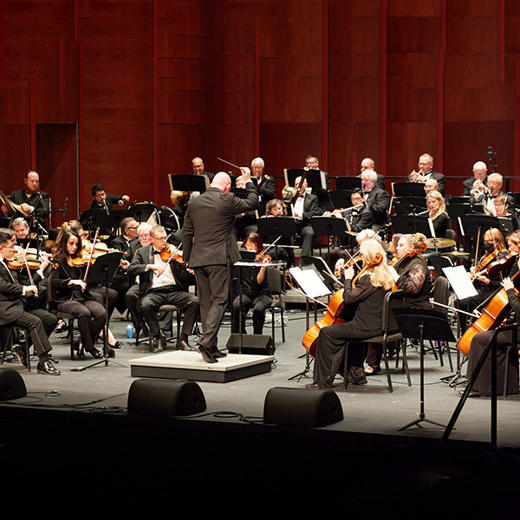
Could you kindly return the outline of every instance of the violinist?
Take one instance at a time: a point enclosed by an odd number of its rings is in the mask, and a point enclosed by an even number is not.
[[[93,293],[88,289],[85,277],[88,266],[74,261],[80,258],[82,247],[82,237],[73,231],[66,231],[63,235],[53,259],[55,267],[50,276],[50,282],[53,293],[53,302],[60,311],[72,314],[78,320],[81,342],[75,345],[79,357],[85,359],[85,351],[97,359],[104,357],[101,351],[96,348],[95,344],[106,321],[106,312],[104,307]]]
[[[393,277],[397,288],[402,290],[405,294],[405,306],[411,308],[418,308],[431,309],[430,299],[432,284],[426,260],[421,255],[421,244],[425,239],[424,235],[417,233],[413,234],[402,235],[397,244],[396,253],[397,260],[392,269]],[[382,344],[370,344],[367,352],[365,372],[368,374],[377,374],[380,370],[380,363],[382,355]]]
[[[58,321],[56,317],[43,309],[28,305],[32,297],[38,296],[38,289],[35,284],[26,285],[19,282],[17,272],[9,269],[7,263],[13,256],[15,238],[12,230],[1,228],[0,233],[0,325],[14,325],[27,330],[39,360],[37,366],[37,372],[49,375],[60,375],[60,371],[55,368],[50,359],[50,352],[52,348],[49,338]],[[18,346],[13,349],[22,365],[27,366],[26,352]],[[7,338],[2,337],[3,342]],[[3,327],[2,332],[6,331]]]
[[[446,207],[444,199],[442,195],[439,191],[434,190],[429,192],[426,197],[426,201],[429,211],[428,218],[432,220],[436,238],[446,238],[446,232],[449,222],[449,217],[446,211]]]
[[[253,268],[251,276],[243,280],[242,295],[242,331],[245,332],[245,326],[246,316],[251,307],[253,310],[253,333],[261,336],[265,319],[265,311],[272,304],[272,299],[269,289],[266,276],[267,272],[267,267],[263,266],[257,266]],[[255,252],[258,255],[264,250],[262,237],[257,233],[251,233],[245,238],[244,245],[246,250]],[[233,302],[232,333],[239,333],[240,309],[240,298],[238,295]],[[272,259],[267,255],[262,255],[255,263],[268,262]]]
[[[129,276],[139,276],[139,305],[141,313],[153,337],[153,341],[150,345],[150,352],[162,352],[166,346],[166,339],[161,330],[157,314],[161,305],[169,304],[178,306],[184,314],[183,326],[178,339],[177,348],[184,350],[192,349],[188,343],[188,336],[192,334],[199,310],[199,302],[197,297],[189,292],[186,281],[189,273],[186,267],[177,260],[173,254],[173,247],[168,245],[166,232],[163,226],[157,225],[151,228],[150,233],[152,245],[139,248],[128,270]]]
[[[358,278],[354,280],[354,268],[349,268],[345,274],[345,287],[343,293],[344,306],[338,317],[347,320],[343,323],[337,323],[321,328],[317,341],[313,378],[313,383],[306,387],[313,389],[331,388],[335,377],[342,365],[346,341],[365,338],[380,334],[382,329],[382,314],[383,302],[386,292],[392,289],[394,281],[385,259],[385,253],[381,245],[375,241],[369,240],[362,243],[360,247],[363,263],[363,270]],[[354,384],[366,384],[366,378],[363,368],[363,350],[362,345],[350,345],[349,352],[349,374],[344,374],[344,377],[350,377]]]
[[[478,295],[458,302],[458,305],[461,310],[471,313],[481,304],[494,292],[501,287],[501,281],[503,277],[503,273],[499,273],[492,275],[488,274],[486,268],[495,261],[503,259],[508,253],[502,233],[498,228],[490,228],[484,234],[484,248],[485,252],[477,264],[470,269],[470,275]],[[462,332],[466,331],[467,323],[466,314],[459,312],[459,319]]]
[[[15,233],[17,239],[24,239],[29,238],[29,226],[25,219],[21,217],[17,217],[19,218],[14,219],[11,225],[12,228]]]
[[[359,247],[365,240],[374,240],[381,244],[381,238],[376,232],[371,229],[363,229],[356,237],[356,241],[358,246],[355,251],[354,249],[351,255],[348,255],[344,249],[338,249],[339,258],[332,267],[336,273],[340,273],[343,269],[351,267],[358,269],[361,267],[362,263],[359,255],[360,251]],[[326,253],[325,257],[326,261],[328,257]],[[337,250],[333,250],[332,253]]]
[[[496,197],[494,202],[495,208],[495,213],[497,217],[502,218],[506,218],[511,220],[512,227],[514,231],[520,229],[520,223],[518,217],[513,213],[509,212],[509,201],[508,196],[504,194]]]

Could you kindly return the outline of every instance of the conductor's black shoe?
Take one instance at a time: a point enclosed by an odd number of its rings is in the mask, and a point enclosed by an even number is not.
[[[219,361],[212,356],[212,353],[205,347],[197,344],[196,349],[201,355],[206,363],[215,363]]]
[[[26,351],[18,344],[16,344],[11,347],[11,350],[14,352],[20,363],[22,365],[26,368],[27,368],[27,360]]]
[[[42,362],[40,361],[37,366],[37,372],[40,373],[48,375],[59,375],[62,373],[57,369],[55,368],[53,364],[49,361]]]
[[[212,355],[215,359],[227,357],[227,353],[219,350],[216,348],[211,352]]]
[[[196,349],[190,345],[189,344],[187,341],[183,340],[179,340],[176,345],[176,349],[178,350],[189,351],[195,351]]]

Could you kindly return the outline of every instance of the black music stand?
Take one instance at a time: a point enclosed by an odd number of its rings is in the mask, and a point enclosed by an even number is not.
[[[115,361],[109,358],[108,332],[109,324],[108,307],[109,293],[108,293],[110,281],[111,281],[120,264],[123,254],[122,252],[114,252],[105,254],[97,258],[95,262],[91,264],[86,282],[88,284],[94,284],[105,283],[105,303],[106,317],[105,328],[103,336],[103,358],[88,366],[84,367],[76,367],[71,369],[72,371],[79,372],[103,363],[107,366],[109,361],[124,367],[129,367],[126,365]]]
[[[344,176],[340,177],[335,177],[336,190],[343,190],[351,192],[354,188],[362,188],[362,184],[361,177],[355,176]]]
[[[344,189],[339,190],[333,190],[329,192],[329,195],[334,209],[345,209],[352,206],[351,200],[351,196],[352,190]]]
[[[421,197],[406,197],[404,198],[394,197],[393,201],[393,205],[395,209],[396,215],[406,215],[422,213],[422,212],[427,213],[427,205],[425,196]]]
[[[168,174],[170,186],[171,190],[180,191],[191,192],[195,191],[203,194],[210,185],[209,178],[204,175],[192,175],[180,174],[178,175]]]
[[[271,217],[261,218],[257,220],[258,232],[262,237],[273,236],[280,236],[288,238],[293,236],[296,232],[296,223],[294,217]],[[282,246],[285,244],[277,242],[275,245],[275,250],[278,245]],[[291,245],[290,243],[285,245]]]
[[[345,220],[343,218],[331,217],[311,217],[310,222],[315,236],[326,237],[330,239],[330,237],[338,237],[345,238],[348,230]],[[330,253],[330,240],[327,241],[327,252]],[[321,255],[321,248],[320,253]]]
[[[424,183],[405,182],[401,183],[393,183],[393,192],[395,197],[421,197],[425,200],[426,193],[424,189]]]
[[[398,429],[398,431],[403,431],[414,425],[418,425],[422,422],[427,422],[444,428],[444,425],[426,419],[424,408],[424,340],[444,342],[454,342],[456,341],[446,316],[443,312],[423,309],[405,308],[398,308],[392,310],[397,324],[401,333],[404,338],[419,339],[420,359],[420,409],[419,418],[413,421],[405,426]]]
[[[335,290],[334,283],[339,283],[325,261],[322,257],[312,257],[306,257],[304,263],[306,265],[314,265],[319,273],[321,277],[323,282],[332,293]]]
[[[306,168],[297,168],[295,169],[284,169],[284,175],[286,182],[287,186],[294,186],[295,184],[295,179],[304,175],[307,176],[307,174],[310,170]]]
[[[395,215],[391,217],[391,221],[394,233],[405,234],[413,234],[419,232],[427,236],[431,234],[427,216],[405,215]]]

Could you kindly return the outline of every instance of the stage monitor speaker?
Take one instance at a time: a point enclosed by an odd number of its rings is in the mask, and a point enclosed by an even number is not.
[[[15,370],[7,368],[0,369],[0,401],[4,401],[24,397],[27,395],[26,387],[23,379],[19,373]]]
[[[242,337],[242,348],[241,350],[242,354],[269,355],[273,355],[276,349],[271,336],[267,335],[243,334]],[[231,353],[239,353],[239,333],[232,333],[229,338],[227,344],[228,351]]]
[[[266,396],[264,404],[264,423],[268,424],[287,425],[305,427],[320,427],[335,423],[343,420],[342,405],[336,393],[331,390],[310,390],[298,388],[290,388],[276,387],[269,390]]]
[[[130,388],[128,396],[128,412],[132,414],[167,417],[170,416],[187,416],[202,412],[207,409],[204,395],[199,385],[194,382],[185,382],[165,380],[151,380],[141,379],[133,382]]]

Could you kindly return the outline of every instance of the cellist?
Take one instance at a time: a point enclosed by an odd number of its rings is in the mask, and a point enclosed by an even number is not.
[[[321,329],[318,336],[317,343],[313,377],[313,383],[306,387],[313,389],[331,388],[335,377],[343,364],[345,346],[347,341],[367,338],[381,333],[382,327],[382,311],[385,294],[393,287],[394,281],[386,260],[385,252],[380,244],[373,240],[367,240],[362,243],[360,247],[363,263],[363,269],[358,277],[354,278],[354,268],[349,268],[345,273],[345,287],[343,293],[344,306],[339,316],[344,322],[332,324]],[[363,369],[363,348],[359,345],[349,349],[349,374],[344,374],[344,378],[351,376],[353,384],[363,384],[367,382]]]

